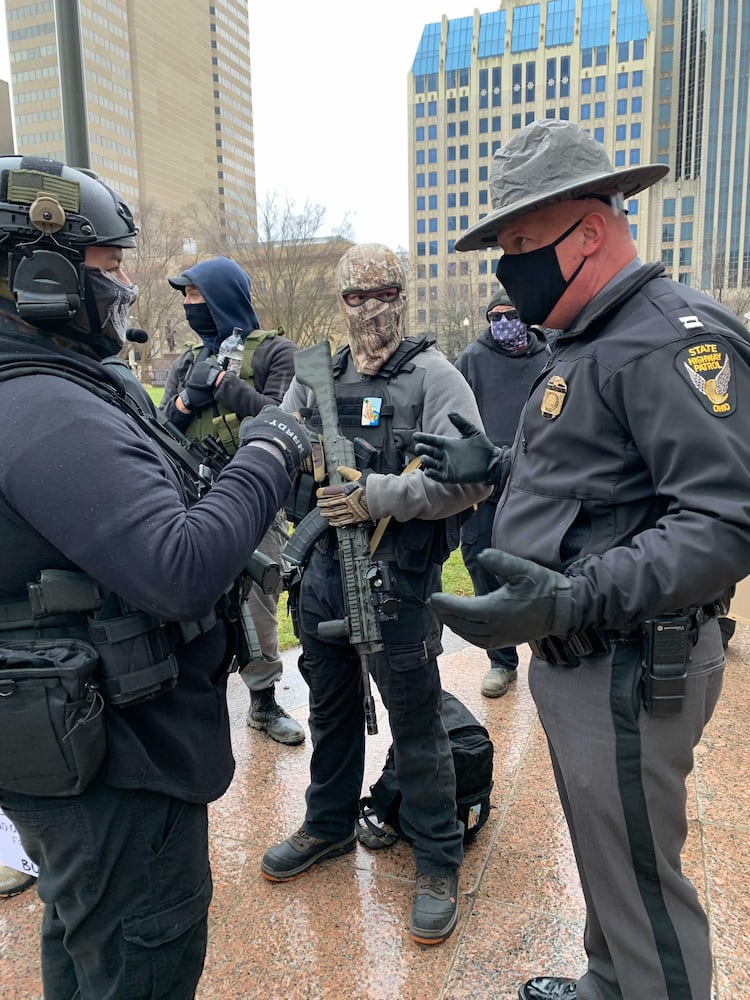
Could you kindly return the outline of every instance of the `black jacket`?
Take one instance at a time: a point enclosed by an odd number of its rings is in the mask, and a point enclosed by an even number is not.
[[[750,572],[750,345],[745,327],[714,299],[665,278],[662,266],[631,263],[583,311],[574,325],[556,339],[551,362],[535,383],[521,419],[509,481],[497,509],[493,537],[497,546],[565,573],[573,579],[573,594],[581,625],[624,629],[651,616],[709,603]]]
[[[290,490],[290,479],[276,458],[258,449],[241,449],[206,496],[188,509],[174,468],[150,437],[131,417],[85,388],[52,374],[33,374],[0,381],[0,420],[4,441],[0,477],[0,599],[26,598],[26,586],[45,568],[80,569],[138,609],[168,621],[189,621],[206,616],[241,570]],[[175,688],[153,700],[126,709],[107,708],[108,753],[103,775],[115,787],[149,789],[194,802],[212,801],[227,789],[233,770],[225,693],[228,644],[225,626],[221,622],[196,639],[176,646],[180,677]],[[42,337],[26,340],[0,335],[0,360],[60,358],[61,351],[44,350]],[[65,355],[95,378],[124,394],[124,385],[112,367]]]
[[[496,344],[488,326],[459,356],[455,363],[470,385],[476,399],[486,433],[497,446],[510,446],[513,442],[520,415],[532,384],[548,358],[549,352],[544,335],[534,327],[528,329],[529,343],[524,350],[516,354],[509,354]]]

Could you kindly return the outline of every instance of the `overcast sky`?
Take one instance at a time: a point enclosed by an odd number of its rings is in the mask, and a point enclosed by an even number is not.
[[[354,3],[349,0],[249,0],[250,36],[257,189],[259,200],[274,190],[291,199],[300,210],[308,200],[327,209],[322,235],[329,235],[348,215],[356,241],[381,241],[395,247],[408,245],[408,185],[407,78],[425,23],[471,15],[476,5],[482,13],[497,7],[489,0],[485,4],[455,0],[377,0],[371,3]],[[4,0],[0,0],[0,77],[8,79]]]

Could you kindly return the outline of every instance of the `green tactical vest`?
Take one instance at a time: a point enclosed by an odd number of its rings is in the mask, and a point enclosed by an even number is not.
[[[239,430],[240,420],[235,413],[215,403],[195,414],[183,433],[188,437],[202,442],[208,436],[218,437],[230,455],[235,453],[239,445]],[[256,330],[247,335],[243,347],[243,360],[239,375],[240,379],[254,386],[254,376],[253,359],[255,351],[266,340],[282,334],[284,329],[280,327],[271,331]],[[181,374],[181,381],[186,382],[191,369],[203,347],[198,345],[192,348],[193,357],[191,363]]]

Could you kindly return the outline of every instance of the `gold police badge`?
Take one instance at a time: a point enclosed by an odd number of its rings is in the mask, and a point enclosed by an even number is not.
[[[568,389],[567,384],[562,377],[555,375],[550,378],[546,386],[543,398],[541,404],[541,413],[545,419],[555,419],[561,413],[565,400]]]
[[[728,346],[718,341],[707,342],[703,341],[690,345],[679,352],[676,361],[677,368],[686,379],[705,408],[715,416],[726,416],[734,411],[736,402],[732,377],[732,362]]]

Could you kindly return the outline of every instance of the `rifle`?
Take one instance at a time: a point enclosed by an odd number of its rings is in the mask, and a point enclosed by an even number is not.
[[[360,661],[365,717],[368,734],[372,735],[378,732],[375,708],[370,685],[369,658],[385,649],[380,626],[381,621],[395,619],[398,602],[389,596],[390,582],[387,564],[372,560],[370,553],[370,534],[366,526],[361,523],[336,527],[340,569],[346,614],[344,619],[318,623],[318,636],[322,639],[345,636],[356,650]],[[330,344],[324,341],[295,355],[294,360],[296,379],[314,393],[322,424],[323,447],[328,478],[330,485],[339,485],[346,481],[338,470],[338,466],[357,467],[354,445],[340,430],[335,393]]]

